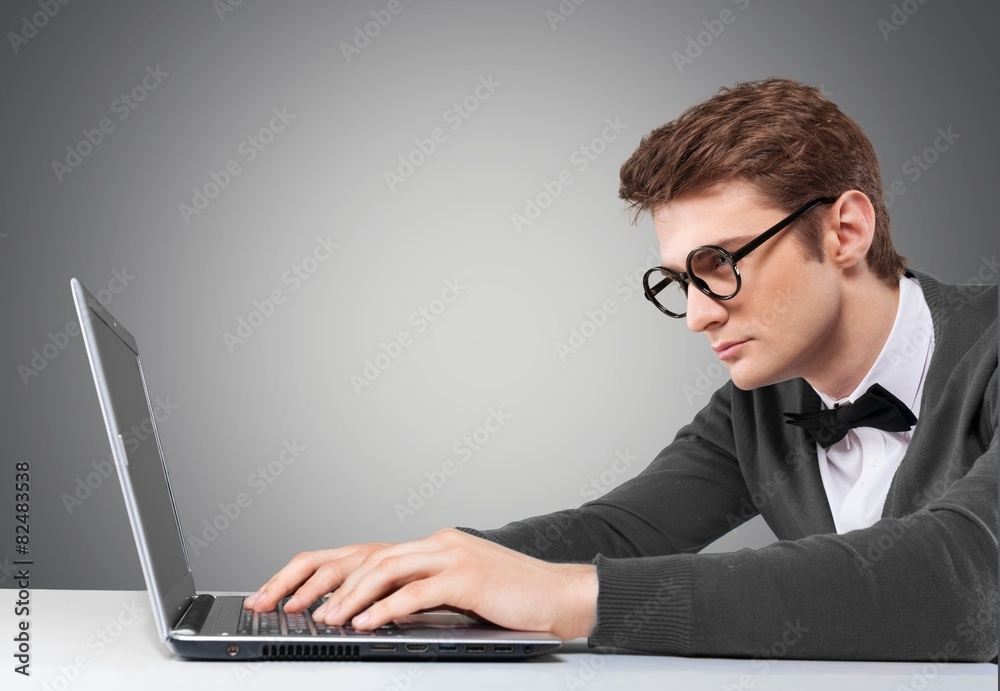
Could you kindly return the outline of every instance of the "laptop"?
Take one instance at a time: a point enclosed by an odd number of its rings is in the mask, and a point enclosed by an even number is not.
[[[87,352],[150,599],[158,634],[163,643],[181,658],[211,660],[363,660],[490,661],[523,659],[555,651],[562,642],[551,634],[508,630],[449,611],[415,613],[370,632],[315,623],[310,614],[323,600],[318,601],[305,613],[284,613],[281,603],[274,612],[253,613],[243,608],[244,595],[216,595],[197,592],[169,482],[168,472],[157,434],[135,339],[74,277],[71,288]],[[150,424],[154,433],[147,435],[129,435],[129,429]]]

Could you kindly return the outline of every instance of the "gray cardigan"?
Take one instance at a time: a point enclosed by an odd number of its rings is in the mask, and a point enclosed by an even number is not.
[[[934,322],[935,347],[911,443],[893,479],[880,521],[867,528],[837,535],[817,463],[816,448],[801,429],[784,424],[782,412],[818,410],[822,401],[802,378],[743,392],[728,382],[641,474],[596,500],[575,509],[527,519],[491,531],[462,530],[551,562],[593,562],[598,576],[597,621],[588,643],[673,655],[871,660],[987,661],[997,657],[998,591],[997,286],[948,286],[925,274],[910,272],[919,279]],[[780,541],[761,549],[719,554],[694,554],[759,512]]]

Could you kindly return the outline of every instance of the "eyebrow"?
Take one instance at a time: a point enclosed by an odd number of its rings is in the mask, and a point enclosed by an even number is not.
[[[709,244],[713,244],[731,252],[741,247],[755,237],[757,237],[753,234],[746,234],[729,238],[724,241],[717,241]]]

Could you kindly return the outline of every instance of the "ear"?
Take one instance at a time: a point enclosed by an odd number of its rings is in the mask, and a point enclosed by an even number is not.
[[[827,257],[837,268],[848,269],[863,265],[872,242],[875,228],[875,210],[867,195],[857,190],[851,190],[841,194],[829,212],[824,234],[824,247]]]

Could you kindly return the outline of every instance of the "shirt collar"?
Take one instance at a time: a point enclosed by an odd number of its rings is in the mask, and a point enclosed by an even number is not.
[[[917,415],[919,411],[920,395],[924,373],[933,342],[933,321],[921,288],[915,278],[901,277],[899,299],[895,320],[887,340],[874,364],[855,390],[846,398],[835,400],[820,391],[815,390],[827,408],[853,401],[865,393],[873,384],[878,383],[902,401]]]

